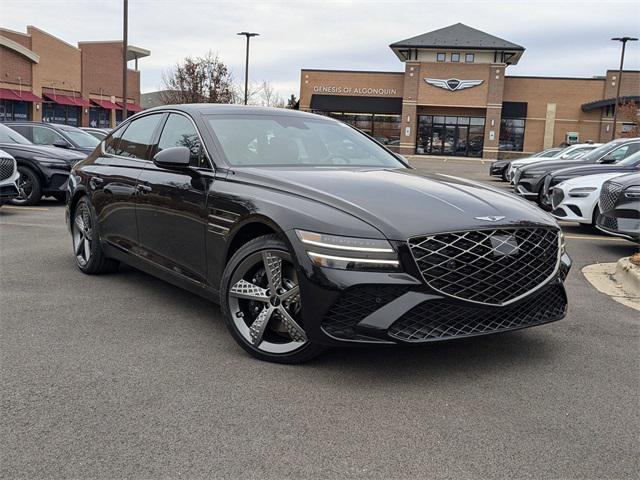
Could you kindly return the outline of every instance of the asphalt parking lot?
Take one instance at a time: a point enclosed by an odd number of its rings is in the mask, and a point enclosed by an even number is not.
[[[610,299],[588,284],[579,270],[590,263],[614,261],[635,251],[632,243],[563,224],[574,265],[566,284],[571,305],[565,321],[512,333],[410,348],[339,349],[303,366],[283,366],[256,361],[244,353],[227,333],[216,305],[127,267],[112,276],[83,276],[75,267],[61,205],[44,200],[37,208],[0,208],[2,427],[0,471],[1,478],[453,478],[637,478],[639,468],[640,319],[637,312]],[[422,171],[438,171],[505,186],[487,175],[488,165],[477,161],[418,160],[413,164]]]

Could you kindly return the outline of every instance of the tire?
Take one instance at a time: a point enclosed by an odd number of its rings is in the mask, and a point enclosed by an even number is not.
[[[225,268],[221,283],[221,308],[226,325],[234,339],[241,347],[255,358],[265,361],[287,364],[294,364],[308,361],[322,353],[324,348],[311,342],[307,338],[300,320],[301,299],[297,289],[297,277],[292,260],[292,256],[284,242],[272,234],[256,238],[242,246],[232,257]]]
[[[12,205],[25,206],[34,205],[38,203],[42,196],[42,187],[40,178],[34,170],[26,166],[20,165],[16,168],[20,174],[17,183],[22,195],[11,200]]]
[[[97,274],[110,273],[117,270],[119,262],[109,258],[104,254],[98,233],[95,227],[96,223],[96,214],[88,198],[85,196],[80,199],[73,210],[72,221],[72,245],[77,266],[83,273],[92,275]]]
[[[508,171],[508,167],[505,167],[502,172],[501,175],[502,180],[506,182],[510,181],[509,180],[507,176]]]

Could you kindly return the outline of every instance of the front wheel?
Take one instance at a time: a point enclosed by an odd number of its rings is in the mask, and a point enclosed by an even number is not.
[[[301,315],[301,299],[296,271],[290,254],[285,244],[275,235],[267,235],[248,242],[234,254],[225,269],[221,284],[221,306],[227,327],[234,338],[242,348],[258,359],[280,363],[299,363],[309,360],[323,352],[323,348],[309,341],[303,326]]]
[[[39,176],[30,168],[25,166],[19,165],[17,169],[19,173],[17,184],[19,192],[19,196],[11,200],[11,204],[24,206],[33,205],[38,203],[42,196],[42,188]]]

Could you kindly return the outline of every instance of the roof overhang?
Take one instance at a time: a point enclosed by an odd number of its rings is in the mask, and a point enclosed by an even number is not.
[[[0,35],[0,46],[7,48],[23,56],[29,60],[33,63],[39,63],[40,57],[36,53],[20,44],[4,36]]]
[[[586,103],[581,106],[582,111],[586,112],[602,108],[609,106],[613,106],[617,100],[614,98],[610,98],[587,103]],[[619,100],[621,104],[632,102],[640,103],[640,96],[622,96]]]
[[[504,63],[510,65],[514,65],[518,63],[525,50],[524,48],[518,49],[501,49],[494,47],[466,47],[458,45],[446,46],[414,46],[399,44],[393,44],[389,46],[399,59],[404,62],[408,61],[417,60],[417,52],[423,50],[428,50],[441,52],[444,51],[466,52],[473,53],[476,51],[495,51],[498,55],[495,62]],[[502,61],[502,54],[504,54],[504,61]]]
[[[127,50],[127,61],[134,60],[150,56],[151,53],[150,50],[138,47],[132,45],[128,45]]]

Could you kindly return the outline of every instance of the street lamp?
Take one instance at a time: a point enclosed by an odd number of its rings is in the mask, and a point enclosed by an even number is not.
[[[626,44],[629,41],[637,41],[639,38],[624,36],[626,37],[615,37],[610,40],[622,42],[622,46],[619,71],[617,82],[617,89],[616,98],[614,106],[613,124],[612,133],[612,140],[615,139],[616,131],[616,124],[617,120],[618,106],[620,99],[620,91],[621,85]]]
[[[248,78],[249,56],[249,43],[251,37],[259,36],[259,33],[244,32],[240,32],[236,35],[246,36],[246,50],[245,73],[245,79],[244,100],[244,104],[247,105],[248,99]]]
[[[122,121],[126,121],[128,112],[127,109],[128,103],[127,101],[128,93],[127,89],[128,85],[127,73],[128,28],[128,0],[123,0],[123,48],[122,67],[123,71],[122,84],[123,110],[122,117]]]

